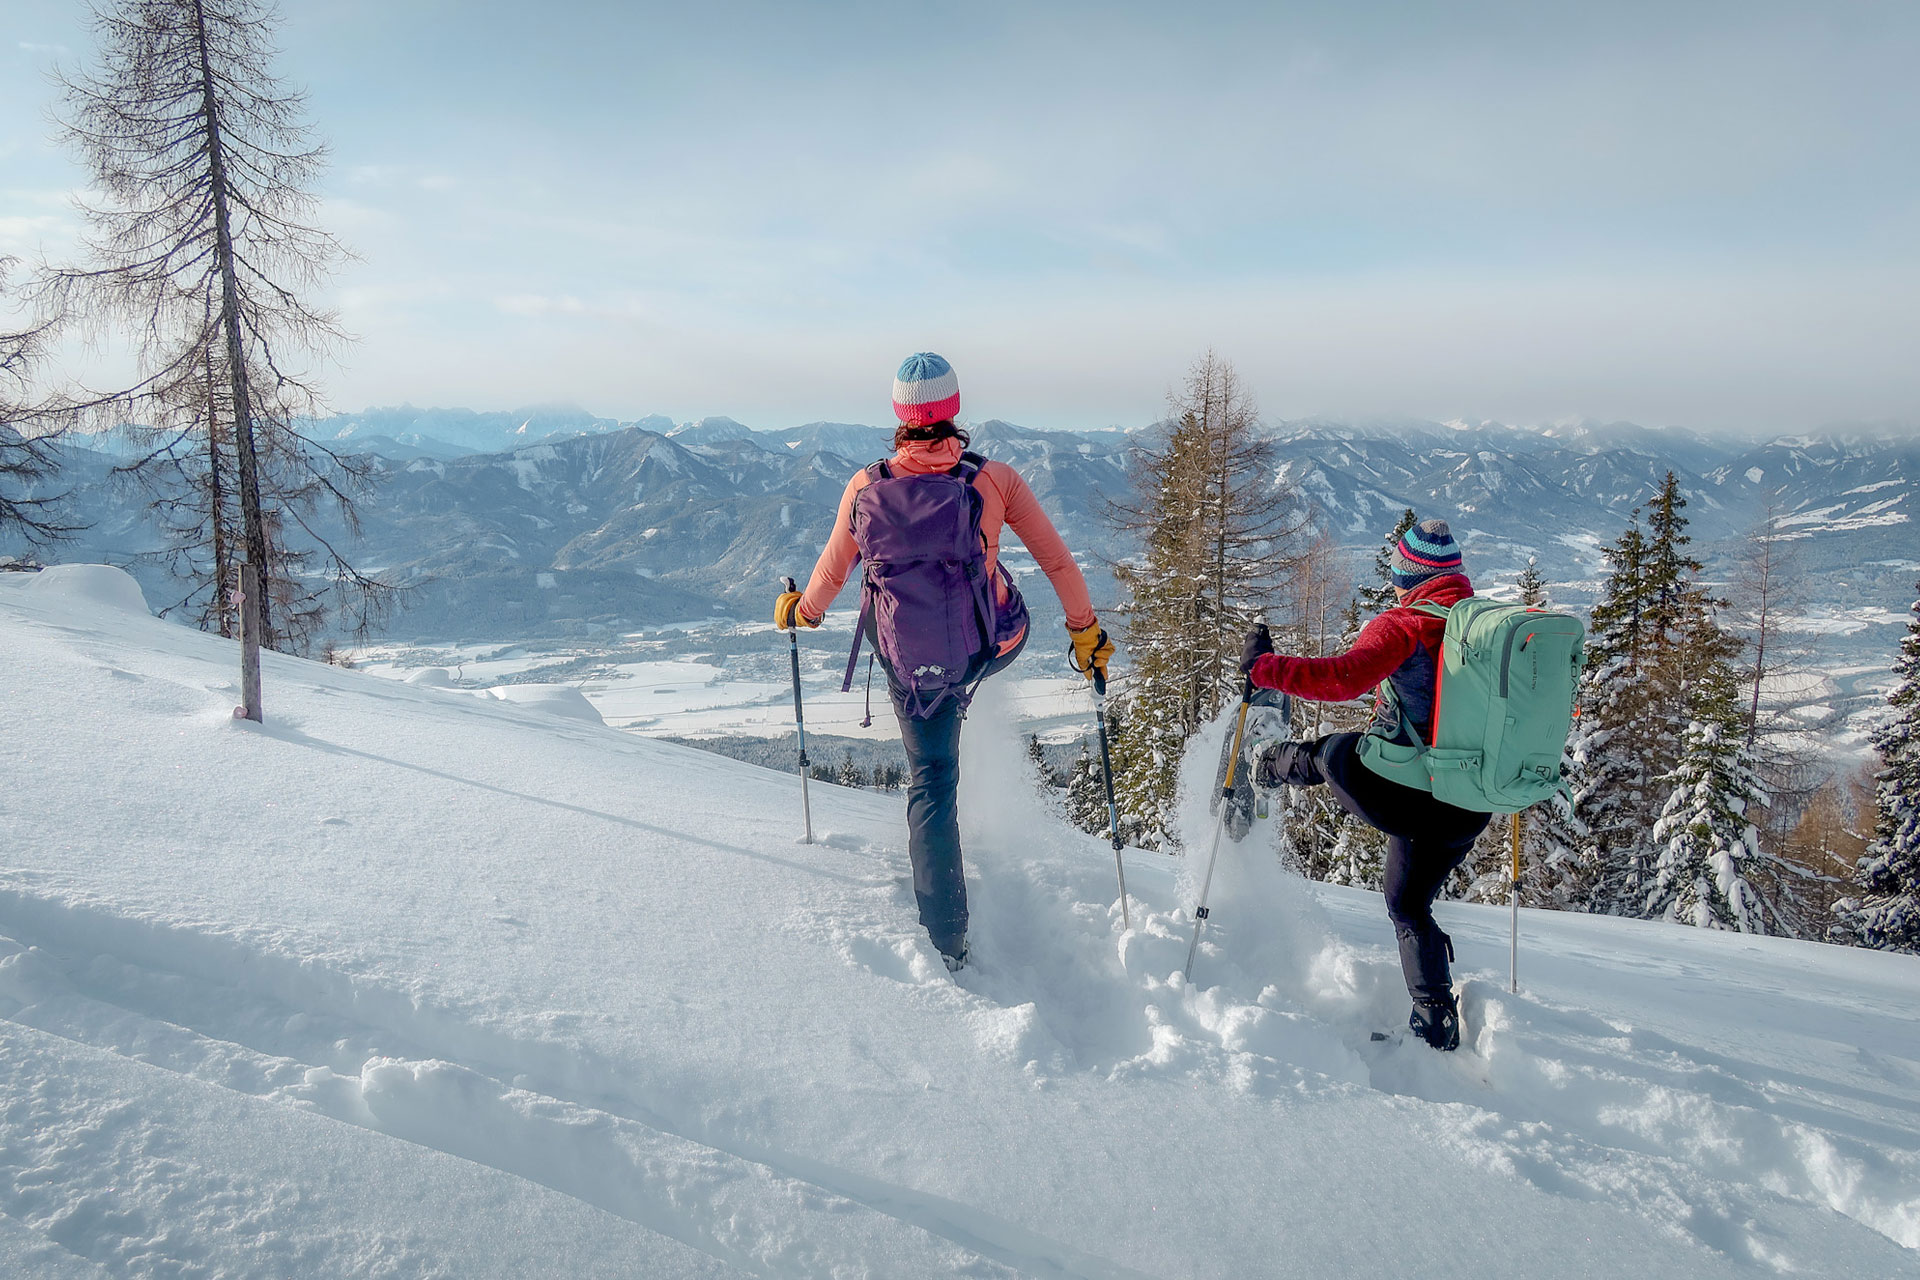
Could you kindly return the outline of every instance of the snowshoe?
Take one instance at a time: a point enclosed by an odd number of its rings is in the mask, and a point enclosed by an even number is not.
[[[1222,749],[1209,806],[1210,814],[1219,816],[1224,798],[1226,805],[1224,828],[1228,837],[1237,842],[1245,838],[1255,821],[1269,817],[1268,793],[1256,786],[1251,751],[1254,745],[1267,740],[1284,739],[1290,736],[1290,706],[1288,696],[1275,690],[1258,689],[1249,702],[1244,727],[1240,735],[1240,761],[1234,772],[1232,793],[1222,795],[1234,743],[1231,725]]]

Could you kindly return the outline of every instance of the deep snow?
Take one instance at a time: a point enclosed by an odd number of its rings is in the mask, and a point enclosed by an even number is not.
[[[1457,903],[1441,909],[1460,951],[1472,1039],[1458,1056],[1368,1038],[1405,1017],[1378,896],[1304,885],[1228,847],[1193,988],[1181,982],[1190,889],[1160,855],[1129,853],[1136,931],[1122,935],[1109,849],[1056,823],[1021,781],[1023,754],[984,702],[967,727],[966,790],[976,967],[951,980],[914,924],[899,799],[814,785],[818,845],[799,844],[795,779],[533,709],[267,655],[264,727],[234,721],[234,646],[148,617],[109,570],[0,577],[0,1272],[39,1275],[1473,1276],[1915,1273],[1920,1262],[1920,959],[1605,919],[1523,912],[1522,993],[1505,993],[1506,913]]]

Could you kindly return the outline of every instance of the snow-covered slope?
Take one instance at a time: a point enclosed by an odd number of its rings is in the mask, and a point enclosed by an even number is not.
[[[1368,1039],[1405,1009],[1377,896],[1309,888],[1229,849],[1194,987],[1181,983],[1188,893],[1165,858],[1129,853],[1136,932],[1121,934],[1107,848],[1055,824],[1021,785],[1018,743],[997,740],[990,703],[969,720],[966,767],[976,967],[951,980],[914,924],[898,799],[817,786],[818,844],[799,844],[793,778],[518,706],[268,655],[265,727],[235,721],[231,645],[148,617],[108,579],[63,570],[0,578],[0,1274],[54,1275],[1418,1276],[1912,1274],[1920,1237],[1920,960],[1619,921],[1525,913],[1521,995],[1504,993],[1505,914],[1445,906],[1465,977],[1471,1045],[1457,1056]]]

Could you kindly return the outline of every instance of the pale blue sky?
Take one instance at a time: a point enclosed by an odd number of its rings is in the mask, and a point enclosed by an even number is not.
[[[288,0],[281,61],[334,150],[324,218],[360,256],[338,276],[333,298],[360,341],[327,378],[336,404],[575,401],[605,414],[731,415],[755,425],[885,418],[891,369],[910,350],[941,350],[960,371],[965,416],[1070,427],[1147,421],[1193,354],[1210,344],[1240,366],[1269,416],[1626,417],[1653,424],[1788,429],[1850,419],[1920,420],[1920,6],[1913,3],[1099,4],[529,4],[442,0]],[[88,52],[78,4],[9,0],[0,57],[0,253],[60,252],[71,229],[63,194],[84,176],[46,141],[44,67]]]

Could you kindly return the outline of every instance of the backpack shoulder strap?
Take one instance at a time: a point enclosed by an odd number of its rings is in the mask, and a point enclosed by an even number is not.
[[[1413,610],[1445,620],[1451,616],[1451,610],[1449,606],[1440,605],[1432,602],[1421,602],[1413,606]]]
[[[893,473],[886,459],[882,459],[874,462],[864,469],[869,476],[870,480],[884,480],[893,478]]]

